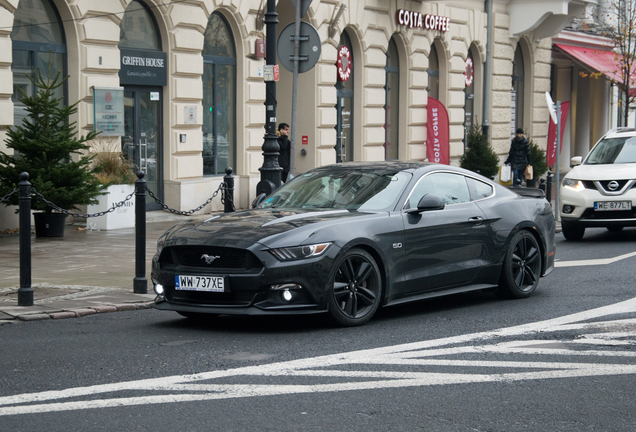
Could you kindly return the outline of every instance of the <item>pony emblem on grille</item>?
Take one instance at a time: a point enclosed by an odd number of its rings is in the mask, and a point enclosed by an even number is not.
[[[200,259],[204,259],[206,264],[212,264],[213,261],[220,258],[220,256],[212,256],[207,254],[203,254]]]

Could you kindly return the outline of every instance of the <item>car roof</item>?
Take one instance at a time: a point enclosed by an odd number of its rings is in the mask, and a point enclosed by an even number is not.
[[[427,162],[415,161],[399,161],[394,161],[351,162],[346,162],[329,165],[316,168],[316,170],[361,170],[365,171],[382,170],[402,171],[415,170],[426,166],[435,165],[440,165]]]
[[[636,128],[623,127],[620,127],[609,130],[604,136],[604,138],[612,138],[628,136],[636,136]]]

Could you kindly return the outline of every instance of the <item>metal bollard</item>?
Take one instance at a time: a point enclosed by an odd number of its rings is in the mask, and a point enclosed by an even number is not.
[[[29,174],[23,171],[20,175],[21,180],[18,184],[19,190],[19,219],[20,253],[20,287],[18,291],[18,306],[32,306],[34,303],[34,295],[32,287],[31,270],[31,203]]]
[[[230,166],[225,169],[226,174],[224,177],[225,188],[223,192],[224,194],[224,213],[234,212],[234,179],[232,175],[233,170]]]
[[[543,178],[542,177],[539,181],[539,185],[538,188],[544,192],[544,196],[545,196],[546,190],[546,180]]]
[[[136,259],[135,263],[136,275],[133,282],[133,287],[134,293],[147,294],[147,279],[145,275],[146,265],[146,180],[144,179],[145,173],[141,170],[136,173],[138,179],[135,183],[135,243]]]
[[[553,176],[552,172],[549,170],[547,175],[546,190],[546,197],[547,201],[551,203],[552,199],[552,185],[553,179],[552,181]]]

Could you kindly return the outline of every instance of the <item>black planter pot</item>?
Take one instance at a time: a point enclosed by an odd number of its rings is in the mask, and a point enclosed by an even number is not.
[[[64,233],[66,215],[61,213],[33,213],[34,218],[36,237],[63,237]]]
[[[532,179],[530,180],[526,180],[526,186],[529,187],[537,187],[537,181],[536,179]]]

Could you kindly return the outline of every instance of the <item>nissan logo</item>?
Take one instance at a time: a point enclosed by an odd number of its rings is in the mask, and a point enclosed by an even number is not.
[[[619,183],[616,181],[612,181],[608,183],[608,189],[612,191],[614,191],[619,187]]]

